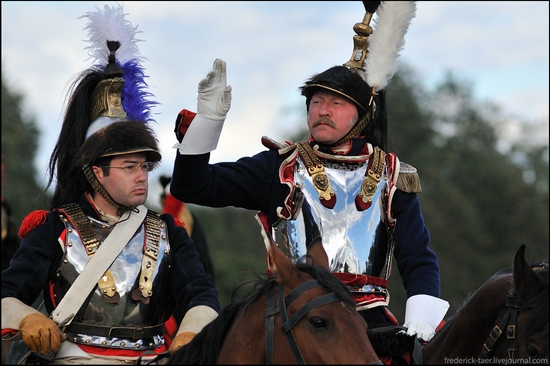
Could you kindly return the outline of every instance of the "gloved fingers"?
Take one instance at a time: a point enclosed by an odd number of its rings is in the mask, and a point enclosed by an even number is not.
[[[29,336],[27,337],[23,336],[23,340],[27,347],[31,350],[36,353],[41,353],[42,349],[41,344],[40,337],[33,336]]]
[[[61,341],[65,340],[66,336],[62,334],[56,323],[42,314],[33,313],[23,318],[20,324],[20,330],[24,343],[34,352],[42,354],[47,354],[53,351],[55,352],[59,349]]]
[[[220,59],[215,59],[213,67],[214,75],[218,84],[226,85],[226,62]]]
[[[50,353],[51,351],[56,352],[59,350],[62,341],[66,341],[66,335],[60,332],[56,327],[55,329],[43,329],[39,330],[38,335],[31,335],[31,344],[27,344],[33,351],[44,355]]]
[[[417,331],[416,329],[410,328],[408,329],[407,330],[407,335],[411,336],[415,336],[415,335],[421,340],[427,342],[432,339],[435,334],[434,332],[424,331]]]
[[[213,83],[212,80],[212,71],[210,71],[205,78],[202,79],[199,83],[198,88],[198,92],[200,93],[204,93],[210,90]]]
[[[417,337],[423,341],[427,342],[431,340],[435,334],[434,332],[425,332],[417,335]]]
[[[224,119],[230,108],[232,95],[231,97],[232,87],[226,85],[226,63],[220,59],[216,59],[214,62],[213,69],[208,73],[206,77],[200,81],[198,89],[197,106],[197,114],[207,119],[216,120]]]
[[[62,342],[66,340],[66,334],[61,332],[58,327],[50,330],[50,350],[56,352],[59,350],[61,343]]]
[[[232,96],[232,88],[230,85],[225,88],[223,93],[222,95],[222,99],[225,105],[230,105]]]
[[[230,109],[232,97],[232,90],[231,86],[227,86],[224,90],[224,91],[220,97],[219,101],[218,99],[217,110],[218,114],[222,115],[226,115]]]
[[[174,354],[178,349],[185,345],[186,345],[192,341],[192,340],[196,335],[196,333],[187,331],[179,334],[175,337],[169,349],[170,354]]]
[[[43,354],[47,354],[51,351],[51,346],[50,333],[48,329],[41,329],[36,333],[31,335],[26,343],[27,345],[33,352]]]
[[[206,93],[220,86],[224,88],[226,87],[226,63],[220,59],[216,59],[214,62],[213,69],[209,71],[206,77],[202,79],[199,83],[198,90],[199,93]]]

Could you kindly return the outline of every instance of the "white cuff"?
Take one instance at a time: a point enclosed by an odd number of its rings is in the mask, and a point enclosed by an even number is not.
[[[423,295],[414,295],[407,299],[405,314],[405,321],[404,325],[414,320],[420,319],[427,323],[434,330],[437,328],[445,315],[449,307],[449,303],[446,301],[436,297],[422,294]]]
[[[197,334],[208,324],[216,318],[217,318],[218,314],[215,310],[207,306],[203,305],[199,305],[192,308],[188,310],[183,319],[180,325],[176,335],[185,332],[192,332]]]
[[[1,300],[1,307],[2,311],[1,318],[1,328],[4,329],[9,328],[18,330],[21,320],[26,316],[33,313],[39,313],[41,312],[32,307],[25,304],[16,298],[12,297],[8,297]]]
[[[219,120],[214,120],[203,117],[199,115],[196,115],[189,126],[181,143],[177,143],[172,147],[178,149],[180,154],[185,155],[195,155],[207,153],[216,149],[225,119],[225,117]]]

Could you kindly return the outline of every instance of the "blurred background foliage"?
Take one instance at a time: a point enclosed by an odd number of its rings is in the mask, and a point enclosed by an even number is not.
[[[438,255],[441,269],[442,297],[452,304],[447,316],[451,316],[467,297],[499,269],[511,266],[513,257],[520,245],[525,244],[527,261],[548,259],[549,227],[548,143],[535,143],[536,129],[548,129],[548,121],[521,121],[515,116],[506,116],[499,107],[490,101],[481,101],[474,98],[471,85],[454,77],[450,71],[444,80],[432,90],[427,90],[418,79],[414,71],[402,64],[387,88],[390,151],[394,151],[401,160],[418,168],[423,190],[419,195],[426,224],[431,233],[431,247]],[[222,306],[229,304],[232,289],[238,284],[254,278],[254,273],[263,275],[265,271],[265,249],[254,212],[233,207],[213,209],[189,205],[205,229]],[[2,154],[7,176],[2,188],[2,194],[12,205],[16,226],[31,210],[48,208],[49,197],[42,192],[36,177],[47,172],[37,172],[34,163],[38,132],[33,118],[22,111],[22,96],[9,89],[2,76]],[[391,310],[401,322],[404,318],[405,294],[398,271],[395,267],[390,278]],[[286,118],[296,119],[304,117],[304,103],[282,112]],[[306,129],[286,138],[290,141],[307,138],[308,133]],[[516,132],[511,135],[509,125],[514,125]]]

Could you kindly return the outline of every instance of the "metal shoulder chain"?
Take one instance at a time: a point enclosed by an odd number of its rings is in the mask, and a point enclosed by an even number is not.
[[[376,192],[379,183],[385,166],[385,152],[378,147],[374,147],[374,150],[370,157],[363,181],[361,185],[361,191],[357,196],[355,201],[357,210],[361,211],[370,207],[372,203],[372,198]]]
[[[296,144],[299,150],[299,155],[306,166],[308,173],[312,179],[315,188],[319,194],[320,202],[326,207],[333,208],[336,202],[336,197],[334,192],[330,186],[330,181],[327,175],[324,171],[324,167],[309,145],[306,141],[296,142]]]
[[[157,262],[161,235],[161,229],[164,225],[158,214],[150,210],[148,210],[146,218],[146,246],[143,257],[139,283],[139,288],[132,292],[132,299],[141,301],[145,304],[149,303],[152,293],[153,277]]]
[[[62,207],[61,210],[68,216],[66,217],[60,216],[63,221],[67,221],[70,220],[78,232],[89,257],[92,257],[100,246],[100,241],[97,234],[92,227],[89,220],[83,212],[79,205],[75,203],[71,203]],[[116,289],[116,285],[114,279],[110,270],[108,269],[98,282],[98,285],[101,291],[102,300],[108,303],[118,303],[120,300],[120,296]]]

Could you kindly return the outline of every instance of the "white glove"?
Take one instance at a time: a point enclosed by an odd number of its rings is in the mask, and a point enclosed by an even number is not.
[[[203,154],[215,150],[217,146],[226,116],[230,108],[231,102],[231,95],[232,87],[226,85],[226,63],[220,59],[216,59],[213,65],[213,69],[207,74],[206,78],[202,79],[198,85],[197,110],[197,114],[188,128],[181,142],[174,145],[182,155],[190,155]]]
[[[414,295],[407,299],[405,315],[405,321],[404,325],[407,329],[407,334],[411,336],[415,335],[420,339],[427,342],[435,335],[435,329],[439,326],[449,307],[449,303],[447,301],[428,295]]]
[[[231,102],[231,86],[227,86],[226,77],[226,62],[220,59],[216,59],[213,65],[213,69],[207,74],[206,78],[202,79],[198,85],[197,110],[197,115],[207,119],[218,121],[219,120],[224,120],[230,108]]]

